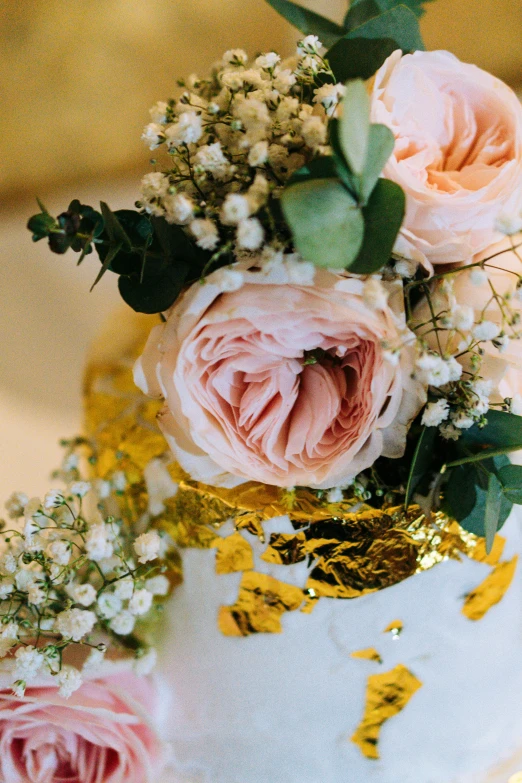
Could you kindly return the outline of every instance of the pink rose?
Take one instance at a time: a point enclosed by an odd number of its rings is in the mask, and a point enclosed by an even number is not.
[[[154,328],[135,368],[135,382],[145,393],[165,398],[166,405],[160,416],[160,425],[178,462],[194,479],[210,484],[231,487],[248,480],[286,487],[300,485],[321,488],[343,485],[381,456],[400,457],[404,451],[407,427],[422,405],[424,390],[411,380],[412,348],[404,347],[399,356],[391,354],[406,334],[401,284],[389,285],[381,307],[365,304],[363,279],[346,278],[325,270],[316,270],[314,284],[291,282],[301,266],[284,262],[268,271],[220,270],[208,277],[204,285],[196,284],[169,310],[167,322]],[[239,276],[240,289],[223,293],[225,274]]]
[[[50,675],[40,678],[28,686],[23,699],[16,697],[9,686],[13,676],[0,675],[0,780],[4,783],[138,783],[160,783],[158,775],[163,765],[163,747],[150,722],[157,705],[157,695],[149,680],[121,670],[113,674],[87,681],[66,700],[59,695],[54,679]]]
[[[426,340],[432,349],[437,350],[439,343],[445,352],[457,355],[461,354],[459,360],[467,372],[471,370],[469,354],[464,352],[462,344],[475,334],[486,337],[480,346],[483,354],[479,375],[492,383],[492,401],[497,401],[522,393],[522,344],[518,337],[522,329],[522,302],[520,298],[521,289],[517,289],[518,280],[522,275],[521,246],[516,252],[511,249],[522,242],[522,235],[511,238],[505,238],[473,258],[475,263],[493,256],[484,270],[486,276],[480,274],[480,267],[465,268],[447,278],[445,284],[441,278],[431,283],[431,298],[436,313],[443,313],[450,321],[450,326],[459,328],[439,329],[436,333],[427,326]],[[428,301],[422,300],[415,310],[415,321],[420,324],[427,323],[430,317]],[[510,326],[503,317],[497,301],[494,297],[491,286],[500,298],[509,297],[503,305],[506,317],[516,316],[521,321]],[[489,331],[492,336],[496,327],[498,340],[487,339]],[[463,330],[462,321],[467,321]]]
[[[407,202],[406,215],[396,248],[398,253],[420,262],[430,270],[431,264],[467,262],[476,254],[502,237],[494,228],[500,213],[518,212],[520,207],[522,174],[522,107],[514,92],[501,81],[475,66],[462,63],[450,53],[442,51],[428,52],[419,51],[407,56],[396,50],[376,74],[372,96],[372,119],[391,128],[396,138],[395,149],[382,174],[399,184],[405,190]]]

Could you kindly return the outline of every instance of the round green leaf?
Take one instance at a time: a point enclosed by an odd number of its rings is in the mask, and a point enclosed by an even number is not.
[[[354,200],[340,182],[326,179],[318,179],[297,183],[287,188],[282,194],[282,206],[285,217],[292,232],[296,247],[303,258],[319,266],[341,269],[350,265],[357,255],[362,243],[364,232],[364,222],[362,214]]]

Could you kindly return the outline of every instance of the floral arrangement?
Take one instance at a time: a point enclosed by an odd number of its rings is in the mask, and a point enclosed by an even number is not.
[[[56,218],[43,207],[27,224],[35,241],[46,238],[53,253],[77,252],[80,262],[95,250],[101,264],[95,283],[108,271],[117,274],[122,299],[137,312],[161,314],[135,367],[135,382],[148,395],[165,400],[158,421],[177,463],[194,482],[230,490],[251,481],[292,491],[307,487],[318,501],[359,503],[377,509],[418,504],[427,516],[441,510],[472,534],[485,537],[488,551],[515,503],[522,503],[522,470],[508,455],[522,448],[522,361],[518,347],[522,306],[522,108],[514,93],[496,78],[446,52],[425,52],[419,29],[424,0],[354,0],[341,26],[285,0],[268,1],[304,34],[294,57],[284,61],[273,51],[250,59],[242,49],[227,51],[208,77],[180,80],[178,97],[153,105],[142,139],[155,154],[134,209],[113,211],[102,201],[99,211],[76,200]],[[105,512],[110,495],[119,491],[118,479],[91,485],[75,474],[64,492],[52,491],[40,502],[16,493],[7,505],[14,524],[4,526],[0,565],[1,653],[13,657],[11,684],[18,700],[43,672],[55,677],[63,698],[82,690],[83,673],[62,663],[64,651],[73,643],[91,648],[86,671],[111,647],[131,649],[142,672],[154,658],[138,628],[170,588],[163,561],[169,542],[153,528],[154,513],[128,524]],[[88,512],[83,498],[95,498]]]

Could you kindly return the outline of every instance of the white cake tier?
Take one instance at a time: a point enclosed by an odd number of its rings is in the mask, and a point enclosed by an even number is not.
[[[295,611],[283,615],[283,632],[239,638],[222,636],[215,622],[219,606],[236,601],[241,574],[215,575],[213,550],[187,550],[184,554],[184,581],[167,607],[160,668],[174,697],[168,720],[168,738],[172,743],[176,760],[172,781],[196,783],[506,783],[511,775],[522,768],[522,568],[518,569],[507,595],[478,622],[469,621],[461,612],[464,597],[492,570],[488,566],[465,559],[461,562],[449,561],[386,590],[354,600],[321,599],[310,615]],[[404,709],[384,724],[379,741],[380,760],[367,760],[350,738],[363,716],[367,675],[388,671],[401,662],[424,683]],[[273,566],[256,559],[256,569],[287,582],[303,585],[305,566]],[[522,552],[522,513],[513,514],[502,532],[508,539],[503,559]],[[353,659],[350,653],[368,647],[377,647],[384,663]],[[288,520],[282,517],[267,524],[267,532],[292,532]],[[405,624],[397,640],[382,630],[397,618]]]

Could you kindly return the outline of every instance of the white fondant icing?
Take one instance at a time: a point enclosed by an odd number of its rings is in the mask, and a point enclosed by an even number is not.
[[[518,568],[513,584],[503,600],[479,622],[471,622],[461,612],[464,596],[489,573],[490,567],[466,559],[462,562],[449,561],[384,591],[351,601],[321,599],[309,616],[298,611],[283,615],[283,633],[236,638],[223,637],[216,626],[218,606],[235,602],[241,574],[216,576],[213,550],[184,551],[184,583],[177,589],[166,611],[164,636],[160,648],[160,669],[174,697],[167,728],[176,759],[172,780],[176,783],[506,783],[510,775],[522,768],[522,567]],[[399,663],[406,665],[424,684],[403,711],[384,724],[379,741],[380,760],[366,760],[350,739],[364,711],[366,680],[369,674],[387,671]],[[502,531],[507,538],[505,558],[522,551],[522,513],[514,513]],[[304,564],[292,567],[272,566],[256,559],[256,569],[295,584],[303,584]],[[350,658],[351,652],[370,646],[378,648],[384,664]],[[396,640],[382,630],[395,618],[404,621],[404,633]],[[270,530],[288,531],[288,519],[272,520]]]

